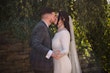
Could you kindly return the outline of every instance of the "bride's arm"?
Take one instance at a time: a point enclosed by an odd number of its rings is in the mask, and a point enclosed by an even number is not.
[[[60,39],[62,48],[63,49],[59,52],[61,52],[59,56],[61,57],[68,54],[69,50],[70,40],[70,36],[69,32],[65,31],[64,33],[63,31]]]

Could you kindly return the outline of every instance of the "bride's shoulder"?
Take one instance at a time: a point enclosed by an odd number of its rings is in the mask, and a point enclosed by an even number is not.
[[[59,32],[59,34],[64,35],[69,35],[70,34],[68,30],[63,30]]]

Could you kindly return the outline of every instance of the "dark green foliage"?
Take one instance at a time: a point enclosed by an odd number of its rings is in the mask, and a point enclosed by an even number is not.
[[[83,27],[86,36],[90,44],[92,49],[95,56],[95,60],[98,62],[96,63],[105,69],[105,70],[110,71],[110,60],[109,56],[110,58],[110,53],[107,51],[110,51],[110,44],[109,46],[110,37],[109,39],[110,31],[107,29],[110,29],[110,24],[108,23],[107,22],[107,16],[106,11],[107,13],[106,9],[107,11],[107,4],[105,0],[96,0],[98,1],[94,0],[77,0],[76,3],[76,7],[77,17],[76,17],[79,23],[80,27]]]

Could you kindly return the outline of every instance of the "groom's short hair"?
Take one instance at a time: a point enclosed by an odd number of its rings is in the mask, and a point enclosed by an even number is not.
[[[41,16],[45,14],[51,13],[56,11],[55,10],[49,7],[44,7],[46,8],[42,8],[41,11]]]

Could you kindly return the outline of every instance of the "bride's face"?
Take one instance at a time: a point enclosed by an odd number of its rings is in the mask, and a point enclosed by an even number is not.
[[[57,22],[59,26],[60,24],[61,26],[63,22],[60,18],[58,22],[58,19],[59,14],[57,12],[56,17],[55,25],[57,25]]]
[[[63,21],[60,19],[58,23],[58,27],[62,26],[63,25]]]

